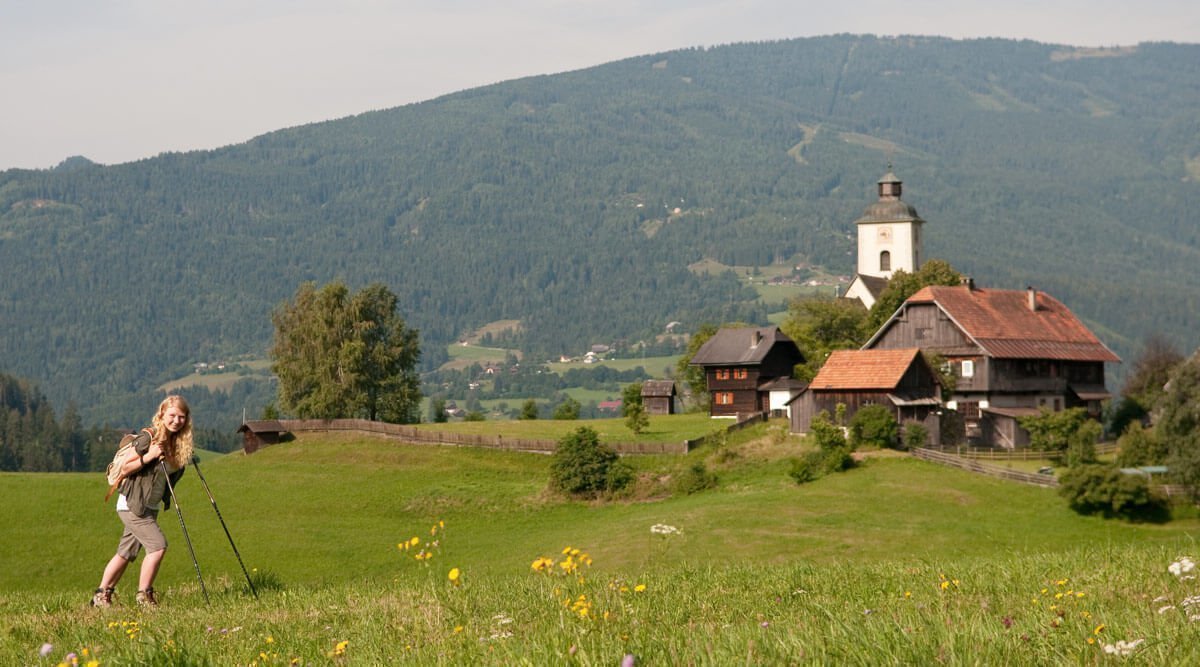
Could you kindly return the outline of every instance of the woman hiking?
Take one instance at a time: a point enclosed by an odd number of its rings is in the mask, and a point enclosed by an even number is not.
[[[143,430],[120,468],[125,479],[120,485],[116,509],[124,527],[116,552],[105,568],[100,584],[93,596],[91,604],[96,607],[112,607],[115,588],[127,566],[135,561],[143,547],[146,553],[140,571],[136,601],[139,606],[155,607],[158,603],[153,584],[165,554],[167,542],[157,520],[160,503],[169,508],[170,499],[166,496],[168,477],[172,486],[179,480],[193,453],[193,439],[190,409],[182,396],[171,395],[161,402],[149,428]]]

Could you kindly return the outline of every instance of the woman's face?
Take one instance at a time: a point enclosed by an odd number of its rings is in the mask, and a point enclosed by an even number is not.
[[[180,408],[176,406],[168,406],[164,412],[162,419],[165,426],[170,433],[177,433],[187,424],[187,414]]]

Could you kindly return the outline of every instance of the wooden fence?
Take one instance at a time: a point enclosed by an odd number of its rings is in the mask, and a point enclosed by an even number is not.
[[[1050,459],[1058,458],[1054,453],[1026,448],[1014,449],[1008,449],[984,447],[962,447],[944,446],[942,447],[929,447],[930,450],[957,455],[966,458],[985,460],[1020,460],[1025,461],[1029,460]],[[1116,443],[1101,443],[1096,445],[1096,455],[1107,455],[1115,453],[1118,449]]]
[[[552,453],[558,444],[556,440],[516,438],[497,435],[468,434],[428,430],[409,425],[390,424],[357,419],[309,420],[280,420],[281,428],[292,433],[313,432],[351,432],[372,434],[399,440],[407,443],[458,446],[469,446],[529,452]],[[685,441],[672,443],[662,442],[638,442],[608,443],[619,454],[686,454],[696,441]]]
[[[1003,479],[1045,487],[1058,487],[1058,482],[1054,476],[1018,471],[1003,467],[979,462],[975,459],[936,450],[924,448],[916,448],[911,450],[913,455],[921,459],[970,471]]]

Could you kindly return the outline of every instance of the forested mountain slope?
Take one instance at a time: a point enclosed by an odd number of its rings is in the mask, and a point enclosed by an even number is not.
[[[147,411],[142,396],[197,361],[265,351],[271,335],[269,312],[305,281],[385,282],[400,298],[405,318],[420,330],[427,362],[463,331],[496,319],[522,319],[525,349],[538,358],[580,350],[590,343],[647,337],[675,319],[691,330],[703,322],[765,319],[752,291],[730,276],[693,276],[687,265],[706,257],[740,265],[802,260],[852,272],[853,222],[874,196],[874,183],[891,162],[905,183],[905,197],[924,216],[927,256],[944,258],[986,286],[1043,288],[1066,303],[1126,357],[1147,332],[1162,331],[1190,348],[1200,315],[1197,212],[1200,206],[1200,45],[1154,44],[1100,51],[1012,41],[836,36],[662,53],[567,73],[506,82],[394,109],[274,132],[239,145],[103,167],[76,158],[53,170],[0,172],[0,371],[33,379],[57,403],[75,401],[86,421],[121,420]]]

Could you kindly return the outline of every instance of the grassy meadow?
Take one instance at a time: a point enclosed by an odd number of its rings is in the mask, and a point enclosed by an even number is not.
[[[800,444],[773,442],[764,429],[737,435],[722,449],[702,448],[685,457],[630,457],[640,476],[632,498],[607,502],[566,501],[545,490],[551,458],[544,455],[399,444],[373,437],[315,434],[247,456],[236,454],[202,460],[201,466],[260,595],[255,600],[198,478],[189,470],[178,495],[211,601],[205,602],[174,510],[159,517],[171,545],[157,584],[163,607],[145,613],[132,605],[136,571],[126,573],[113,610],[93,610],[85,606],[121,531],[97,474],[0,474],[0,515],[6,535],[0,550],[1,664],[56,665],[73,653],[79,664],[243,665],[334,664],[550,664],[617,665],[629,654],[641,665],[676,664],[1194,664],[1200,656],[1193,617],[1200,614],[1200,588],[1179,559],[1198,554],[1194,515],[1163,524],[1132,524],[1075,515],[1053,491],[982,477],[896,455],[871,456],[853,470],[797,487],[785,473]],[[670,478],[699,461],[721,479],[718,488],[690,495],[670,496]]]

